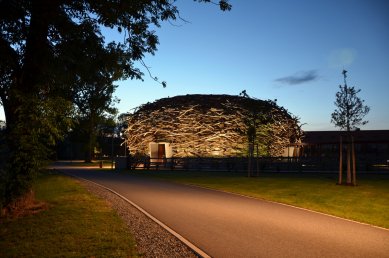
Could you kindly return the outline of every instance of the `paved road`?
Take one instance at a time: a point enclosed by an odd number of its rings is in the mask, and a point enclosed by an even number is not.
[[[200,188],[142,178],[132,175],[73,169],[65,172],[99,183],[116,191],[144,209],[213,257],[301,257],[389,257],[389,231],[382,229],[345,220],[288,206]]]

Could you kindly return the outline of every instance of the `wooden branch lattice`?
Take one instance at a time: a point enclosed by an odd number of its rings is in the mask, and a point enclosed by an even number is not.
[[[143,154],[148,153],[148,146],[150,142],[169,142],[173,148],[173,157],[189,157],[193,156],[202,157],[222,156],[222,157],[247,155],[248,143],[247,131],[250,122],[256,121],[256,142],[259,146],[261,155],[276,156],[280,155],[286,146],[299,141],[301,135],[297,120],[290,115],[286,110],[277,106],[274,102],[227,95],[188,95],[162,99],[153,103],[149,103],[139,107],[134,113],[128,116],[128,127],[125,131],[127,145],[131,153],[139,152]]]

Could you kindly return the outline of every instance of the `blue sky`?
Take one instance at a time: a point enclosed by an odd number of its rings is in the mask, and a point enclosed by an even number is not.
[[[389,2],[374,0],[359,1],[333,0],[320,1],[316,0],[305,1],[275,0],[270,1],[252,0],[239,1],[230,0],[234,8],[229,12],[220,12],[216,6],[186,0],[178,2],[181,16],[191,23],[175,22],[179,27],[166,23],[157,31],[160,41],[159,49],[155,56],[148,56],[144,59],[154,76],[167,82],[167,88],[163,88],[146,75],[144,81],[120,81],[117,94],[121,101],[118,107],[122,113],[140,105],[164,97],[187,94],[228,94],[237,95],[244,89],[250,96],[261,99],[277,99],[277,103],[287,109],[293,114],[301,118],[304,130],[337,130],[330,122],[330,117],[335,108],[334,101],[339,84],[343,84],[342,69],[348,70],[348,85],[362,89],[359,95],[372,109],[366,118],[370,122],[360,129],[389,129]]]
[[[119,81],[116,95],[122,100],[117,106],[122,114],[142,104],[164,97],[189,94],[228,94],[237,95],[244,89],[250,96],[261,99],[277,99],[277,103],[287,109],[293,114],[301,118],[304,130],[337,130],[330,122],[330,117],[335,108],[334,101],[339,84],[343,84],[342,69],[348,70],[348,85],[362,89],[359,95],[372,109],[366,118],[370,122],[360,129],[389,129],[389,1],[369,0],[294,0],[274,0],[270,1],[258,0],[229,0],[233,7],[230,12],[220,12],[217,6],[186,0],[181,0],[177,3],[182,17],[190,22],[176,21],[171,23],[163,23],[161,28],[156,29],[160,44],[155,56],[146,56],[144,60],[154,76],[167,83],[166,89],[148,77],[146,69],[144,81]],[[107,33],[106,39],[120,40],[123,36]]]

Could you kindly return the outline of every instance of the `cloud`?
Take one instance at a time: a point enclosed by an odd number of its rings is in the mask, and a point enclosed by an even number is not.
[[[357,54],[355,50],[350,48],[344,48],[340,49],[332,50],[328,58],[328,63],[330,68],[336,68],[334,69],[344,68],[350,66],[355,60],[357,56]]]
[[[279,78],[274,81],[279,82],[284,84],[293,85],[294,85],[306,83],[312,81],[314,81],[318,79],[317,71],[315,70],[308,70],[310,71],[305,71],[299,72],[293,75],[280,78]]]

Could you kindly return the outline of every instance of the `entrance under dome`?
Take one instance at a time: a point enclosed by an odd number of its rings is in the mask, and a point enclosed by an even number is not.
[[[160,142],[158,143],[154,142],[150,142],[149,145],[149,149],[150,161],[153,162],[162,162],[166,159],[172,158],[172,148],[170,144],[171,143],[164,142]]]

